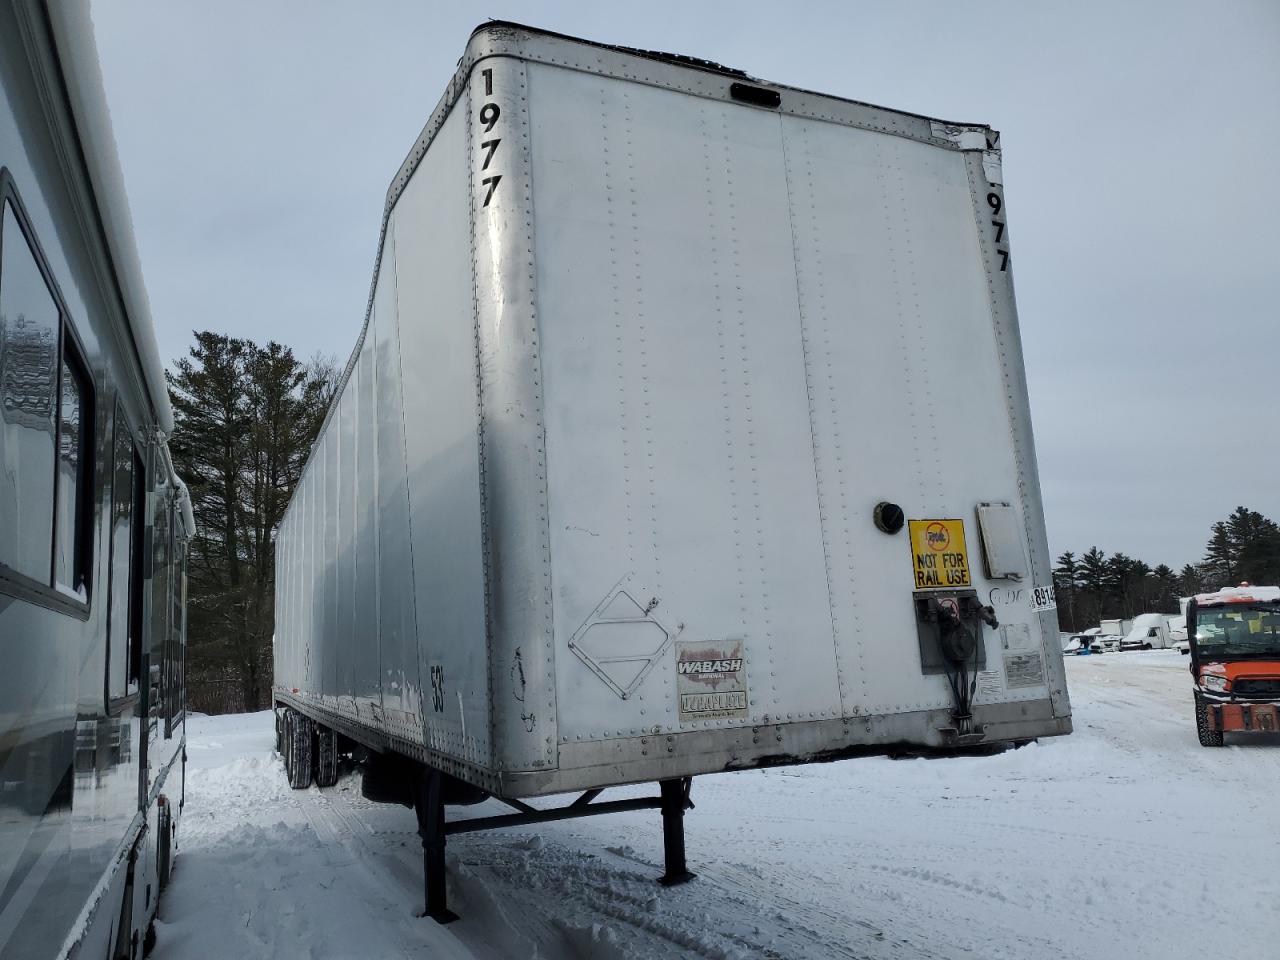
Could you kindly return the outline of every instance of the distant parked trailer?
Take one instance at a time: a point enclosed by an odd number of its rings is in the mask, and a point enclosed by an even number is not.
[[[1130,629],[1122,642],[1122,650],[1135,650],[1164,649],[1172,646],[1173,642],[1168,621],[1170,615],[1158,613],[1139,614],[1132,620]]]
[[[1117,618],[1115,619],[1105,619],[1101,621],[1101,628],[1100,632],[1105,635],[1115,635],[1123,638],[1129,634],[1133,628],[1134,622],[1132,619],[1124,618]]]
[[[909,749],[957,749],[1069,732],[1070,723],[1014,302],[998,134],[755,80],[707,61],[593,44],[508,23],[478,27],[447,91],[389,189],[368,315],[330,412],[277,536],[275,686],[280,742],[295,787],[335,778],[337,753],[350,744],[369,754],[365,792],[416,805],[426,846],[429,913],[444,919],[443,852],[446,833],[643,806],[661,806],[668,837],[667,880],[686,879],[681,822],[694,774]],[[443,803],[491,795],[511,803],[516,815],[445,823]],[[656,779],[662,797],[597,804],[600,789]],[[535,810],[519,798],[585,790],[569,808]]]

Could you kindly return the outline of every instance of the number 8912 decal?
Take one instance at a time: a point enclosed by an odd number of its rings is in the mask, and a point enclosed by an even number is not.
[[[502,113],[500,105],[492,100],[486,100],[479,108],[477,119],[482,126],[481,135],[486,136],[494,132]],[[482,174],[490,170],[503,138],[494,136],[481,141],[480,146],[482,160],[480,170]],[[503,176],[495,172],[480,178],[480,185],[483,189],[482,207],[488,207]],[[486,98],[493,96],[493,69],[485,69],[481,71],[484,82],[484,92]]]

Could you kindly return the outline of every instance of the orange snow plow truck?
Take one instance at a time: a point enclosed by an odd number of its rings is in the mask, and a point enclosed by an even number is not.
[[[1259,587],[1245,584],[1195,596],[1187,606],[1187,624],[1199,741],[1204,746],[1222,746],[1226,732],[1280,733],[1280,587]]]

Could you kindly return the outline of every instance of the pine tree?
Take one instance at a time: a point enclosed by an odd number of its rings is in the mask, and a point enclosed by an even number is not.
[[[1185,564],[1178,576],[1177,588],[1181,597],[1189,597],[1204,591],[1204,579],[1200,568],[1191,564]]]
[[[1214,524],[1201,570],[1210,588],[1235,585],[1242,581],[1270,585],[1280,583],[1280,525],[1256,511],[1239,505],[1227,519]]]
[[[1108,600],[1119,613],[1120,619],[1131,616],[1133,577],[1135,561],[1122,553],[1114,553],[1106,564],[1106,576],[1105,583]]]
[[[1080,559],[1080,582],[1089,604],[1089,608],[1092,612],[1092,618],[1095,622],[1101,619],[1107,580],[1107,556],[1094,545]]]
[[[207,332],[197,332],[190,356],[177,361],[168,376],[177,426],[170,446],[178,473],[189,483],[198,530],[190,552],[188,584],[188,643],[193,668],[232,672],[240,679],[245,705],[254,710],[264,702],[268,684],[265,674],[273,625],[274,587],[274,534],[328,405],[334,374],[332,365],[302,365],[288,348],[273,342],[261,347],[254,342]]]
[[[1236,575],[1242,580],[1258,584],[1275,584],[1280,577],[1280,528],[1273,521],[1256,512],[1240,505],[1226,521],[1227,536],[1236,562]]]
[[[1130,570],[1131,590],[1131,595],[1134,613],[1144,613],[1151,611],[1154,588],[1151,575],[1153,569],[1142,560],[1135,560]]]
[[[1078,627],[1075,611],[1079,569],[1074,553],[1068,551],[1060,555],[1053,573],[1055,587],[1060,613],[1065,613],[1064,624],[1068,630],[1074,631]]]
[[[1213,525],[1211,537],[1206,547],[1206,554],[1201,566],[1205,576],[1217,581],[1217,586],[1228,586],[1236,584],[1236,548],[1228,531],[1226,522],[1220,521]]]
[[[1162,612],[1170,612],[1177,609],[1177,584],[1178,578],[1172,569],[1164,564],[1158,564],[1151,573],[1155,588],[1154,597],[1156,609]]]

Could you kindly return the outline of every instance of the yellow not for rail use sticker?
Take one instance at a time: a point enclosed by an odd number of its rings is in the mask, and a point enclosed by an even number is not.
[[[909,520],[910,538],[916,589],[957,588],[972,586],[963,521],[959,519]]]

